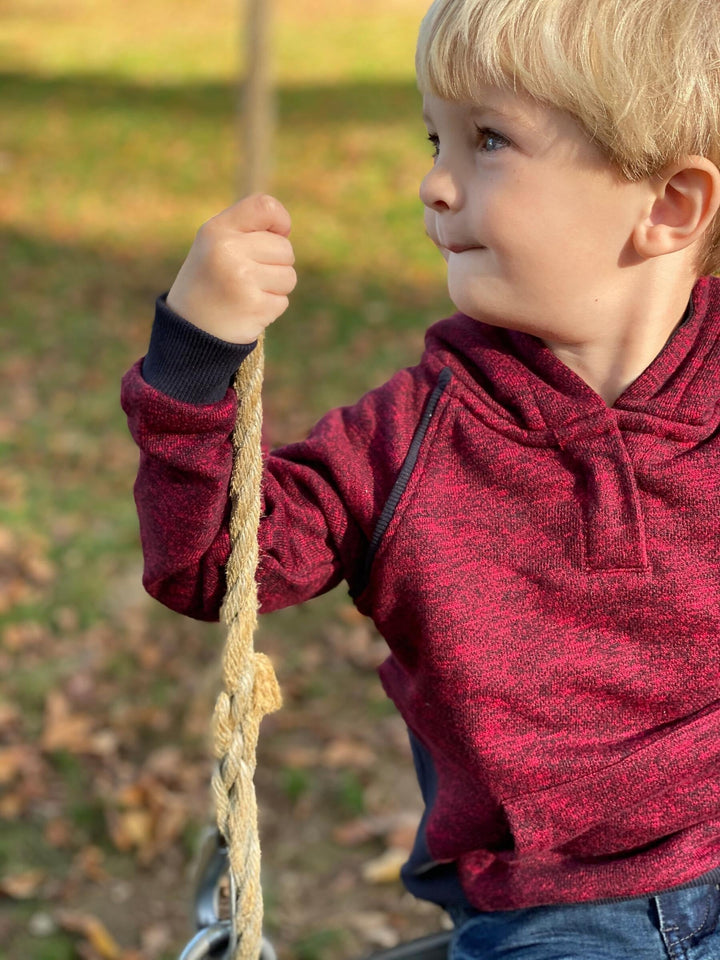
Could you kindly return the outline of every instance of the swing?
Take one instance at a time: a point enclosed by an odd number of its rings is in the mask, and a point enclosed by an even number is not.
[[[260,721],[264,715],[280,708],[281,698],[273,666],[265,655],[253,651],[253,637],[257,622],[257,588],[255,577],[258,555],[257,532],[260,516],[263,345],[261,340],[239,369],[235,384],[240,400],[233,440],[235,453],[230,488],[232,507],[230,526],[232,548],[227,567],[227,590],[220,618],[228,629],[223,657],[222,685],[213,716],[213,744],[216,766],[212,781],[218,825],[206,838],[201,855],[195,901],[196,934],[181,953],[179,960],[276,960],[275,950],[262,933],[262,900],[257,810],[253,778]],[[368,960],[446,960],[451,933],[443,932],[373,954]],[[219,883],[228,875],[230,882],[230,919],[219,919]]]

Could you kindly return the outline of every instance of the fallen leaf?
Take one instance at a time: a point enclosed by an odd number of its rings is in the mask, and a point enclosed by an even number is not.
[[[112,817],[110,825],[110,832],[112,840],[118,850],[125,852],[135,848],[139,849],[149,846],[153,835],[153,818],[150,811],[138,808],[134,808],[124,812],[118,813]]]
[[[99,883],[105,883],[109,877],[103,866],[105,856],[102,850],[98,847],[93,845],[89,845],[78,852],[73,861],[73,867],[77,869],[87,878]]]
[[[123,954],[122,950],[100,919],[92,915],[76,911],[57,911],[56,919],[62,929],[68,932],[79,934],[85,938],[92,949],[104,960],[122,960]]]
[[[19,507],[23,503],[27,486],[27,478],[21,473],[6,468],[0,469],[0,498],[3,503],[6,510]],[[8,421],[4,421],[1,425],[6,426]],[[0,437],[2,434],[2,426],[0,426]]]
[[[332,769],[344,768],[367,769],[373,766],[377,760],[375,752],[368,746],[360,741],[344,738],[337,738],[329,743],[322,753],[322,764]]]
[[[418,811],[399,811],[391,814],[357,818],[338,826],[333,830],[333,837],[336,842],[344,846],[356,846],[377,838],[384,838],[386,846],[408,850],[412,849],[421,815]]]
[[[35,896],[38,890],[45,879],[45,872],[41,870],[29,870],[6,876],[0,879],[0,893],[1,893],[13,899],[29,899]]]
[[[19,725],[21,718],[21,714],[20,710],[16,705],[6,701],[0,701],[0,730],[5,731]]]
[[[374,838],[378,835],[371,818],[357,818],[357,819],[341,824],[333,829],[333,839],[340,845],[349,847],[356,846],[363,844]]]
[[[57,817],[48,821],[45,827],[44,834],[45,843],[57,849],[65,848],[71,845],[73,830],[72,825],[69,820],[63,817]]]
[[[35,755],[33,749],[27,745],[17,745],[0,749],[0,784],[6,784],[11,782],[18,774],[27,769],[35,760]]]
[[[114,808],[108,811],[109,830],[114,843],[120,851],[135,849],[141,863],[148,864],[161,851],[172,845],[183,832],[189,818],[188,798],[180,793],[169,790],[153,775],[146,772],[135,783],[126,785],[116,795]]]
[[[0,798],[0,820],[15,820],[19,818],[24,811],[25,805],[22,797],[17,793],[4,793]]]
[[[79,713],[72,713],[67,699],[63,693],[55,689],[46,696],[44,726],[41,742],[43,750],[50,752],[61,750],[66,750],[71,753],[93,753],[91,733],[95,722],[90,715]]]
[[[365,941],[373,946],[386,949],[396,946],[400,940],[399,932],[394,929],[387,914],[379,911],[364,911],[351,914],[347,919],[347,923],[354,931],[362,936]]]
[[[364,864],[362,868],[362,875],[366,882],[376,885],[393,883],[400,880],[400,871],[408,856],[408,850],[399,848],[388,848],[383,854]]]
[[[321,761],[321,752],[317,747],[297,746],[293,745],[282,751],[282,760],[283,764],[289,767],[297,769],[306,769],[318,766]]]
[[[34,621],[26,621],[20,623],[10,624],[4,629],[2,638],[4,646],[13,653],[35,646],[40,646],[47,638],[47,634],[42,625]]]

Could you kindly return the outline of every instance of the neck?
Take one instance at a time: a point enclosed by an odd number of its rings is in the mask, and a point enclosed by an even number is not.
[[[566,343],[544,340],[547,347],[564,363],[578,375],[611,407],[622,394],[657,357],[683,318],[695,281],[689,279],[672,285],[660,284],[652,288],[652,293],[635,302],[617,306],[604,324],[598,324],[598,334],[591,339],[578,343]]]

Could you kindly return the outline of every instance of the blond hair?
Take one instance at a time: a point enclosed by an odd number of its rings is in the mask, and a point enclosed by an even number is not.
[[[416,60],[419,89],[453,101],[473,100],[480,85],[491,85],[509,89],[571,114],[620,173],[630,181],[658,174],[667,165],[687,155],[702,155],[720,167],[720,11],[715,0],[435,0],[421,24]],[[720,272],[720,216],[710,228],[699,266],[700,273]]]

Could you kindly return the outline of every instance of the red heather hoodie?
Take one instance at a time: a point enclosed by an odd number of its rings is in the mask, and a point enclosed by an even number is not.
[[[380,671],[383,684],[409,726],[428,809],[404,881],[418,895],[447,901],[451,884],[433,888],[433,877],[451,871],[471,905],[492,910],[650,894],[720,872],[720,327],[720,279],[702,278],[693,291],[692,309],[660,354],[611,408],[537,339],[456,316],[430,328],[423,360],[350,407],[328,413],[306,440],[274,452],[266,461],[259,583],[263,611],[297,603],[347,579],[359,610],[373,618],[391,651]],[[228,550],[227,496],[234,397],[200,408],[170,399],[143,381],[138,364],[125,378],[123,402],[142,455],[136,491],[150,592],[176,610],[198,617],[217,617]]]

